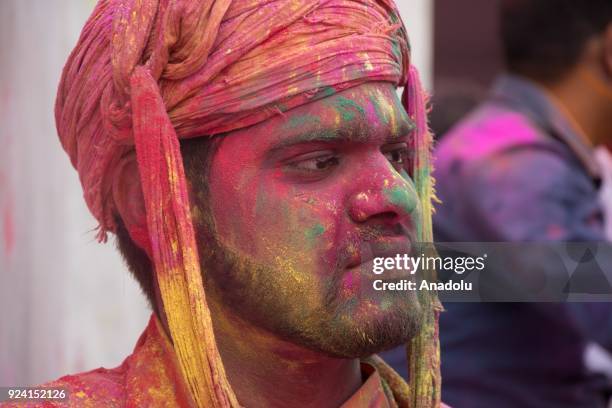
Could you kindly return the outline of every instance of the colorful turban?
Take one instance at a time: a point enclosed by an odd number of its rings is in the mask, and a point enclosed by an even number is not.
[[[59,137],[80,177],[86,202],[100,225],[99,240],[115,229],[115,209],[111,194],[113,170],[123,156],[135,149],[146,208],[149,240],[146,250],[151,256],[177,358],[196,405],[203,407],[239,406],[226,377],[215,341],[203,287],[179,143],[180,139],[209,136],[253,125],[279,113],[335,92],[370,81],[386,81],[406,88],[402,100],[418,126],[414,140],[415,181],[426,215],[431,213],[432,188],[429,162],[430,136],[427,127],[423,93],[415,69],[410,66],[407,35],[392,0],[99,0],[65,66],[59,87],[55,111]],[[426,407],[439,405],[439,369],[437,345],[438,302],[433,293],[429,299],[428,328],[410,344],[412,407]],[[425,215],[425,224],[419,229],[420,241],[431,241],[431,219]]]

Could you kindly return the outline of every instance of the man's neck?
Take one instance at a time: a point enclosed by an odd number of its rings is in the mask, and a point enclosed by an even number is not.
[[[604,98],[592,89],[585,80],[582,72],[578,71],[569,75],[562,81],[553,85],[545,85],[556,101],[560,106],[577,132],[587,139],[591,145],[599,145],[607,142],[610,137],[609,119],[612,114],[612,103]]]
[[[248,407],[285,407],[289,405],[298,407],[338,407],[359,389],[362,384],[362,380],[359,360],[334,358],[320,354],[280,339],[217,307],[213,307],[213,321],[217,343],[229,381],[241,405]]]

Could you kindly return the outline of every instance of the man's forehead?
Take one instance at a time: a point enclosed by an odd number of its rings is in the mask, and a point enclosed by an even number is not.
[[[316,142],[333,144],[338,143],[383,144],[406,140],[415,128],[414,122],[410,119],[397,95],[395,87],[391,83],[383,82],[370,82],[336,93],[330,92],[322,98],[274,116],[249,128],[245,128],[227,133],[222,145],[232,153],[228,160],[236,159],[237,155],[245,159],[249,157],[269,157],[291,146]]]
[[[332,142],[336,141],[359,142],[390,140],[404,137],[410,134],[415,127],[414,122],[409,118],[400,101],[392,84],[380,82],[364,84],[339,93],[335,93],[294,110],[286,112],[279,120],[276,134],[272,142],[279,147],[311,141],[325,141]]]

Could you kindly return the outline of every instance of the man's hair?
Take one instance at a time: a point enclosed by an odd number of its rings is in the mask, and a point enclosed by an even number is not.
[[[201,137],[181,141],[181,149],[187,182],[194,187],[191,191],[196,190],[198,194],[209,197],[208,180],[213,157],[218,148],[222,135],[211,137]],[[116,215],[116,244],[128,268],[139,284],[154,311],[158,310],[154,288],[154,272],[152,263],[145,251],[135,244],[121,218]]]
[[[512,72],[539,80],[556,81],[562,78],[579,61],[587,41],[594,36],[601,34],[612,21],[612,0],[501,0],[501,35],[503,52],[508,70]]]

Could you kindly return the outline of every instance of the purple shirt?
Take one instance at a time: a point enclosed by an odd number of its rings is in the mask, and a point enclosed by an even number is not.
[[[603,220],[598,200],[599,173],[591,148],[572,127],[569,121],[547,93],[536,84],[517,76],[502,76],[496,83],[489,99],[442,138],[436,152],[437,193],[442,202],[434,218],[436,241],[604,241]],[[456,303],[447,305],[441,320],[443,399],[456,408],[514,408],[605,407],[609,385],[605,377],[588,372],[584,365],[584,351],[587,343],[592,340],[612,350],[612,306],[607,303]]]

